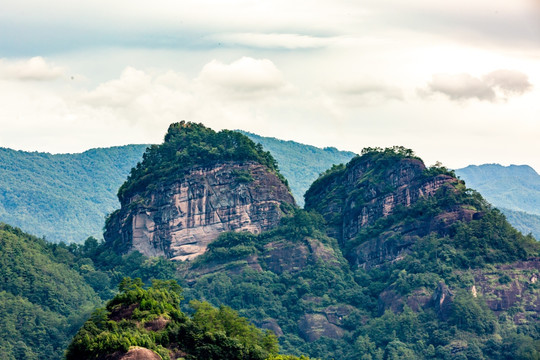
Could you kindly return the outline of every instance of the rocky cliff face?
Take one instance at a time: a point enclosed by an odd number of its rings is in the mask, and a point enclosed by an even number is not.
[[[475,210],[460,206],[447,207],[444,212],[427,217],[422,214],[416,214],[414,221],[392,223],[391,221],[380,226],[376,224],[383,219],[388,218],[398,210],[411,207],[420,201],[434,196],[439,190],[453,192],[460,182],[457,178],[444,173],[429,175],[422,161],[414,157],[373,158],[369,156],[363,156],[352,160],[345,168],[318,180],[306,194],[306,208],[316,210],[322,214],[330,225],[328,234],[336,238],[344,249],[346,257],[355,265],[367,268],[399,260],[418,237],[424,236],[434,231],[444,235],[450,225],[458,221],[469,221],[480,216]],[[384,231],[372,231],[377,228],[384,228]]]
[[[227,231],[247,231],[256,234],[269,229],[278,224],[282,214],[281,204],[294,205],[294,200],[287,187],[275,174],[262,165],[252,161],[245,162],[224,162],[202,168],[194,168],[179,180],[170,184],[154,184],[154,190],[148,191],[144,197],[136,194],[125,200],[120,210],[112,215],[107,224],[105,235],[106,241],[114,243],[123,251],[137,250],[148,256],[163,256],[175,260],[190,260],[204,253],[208,244],[221,233]]]

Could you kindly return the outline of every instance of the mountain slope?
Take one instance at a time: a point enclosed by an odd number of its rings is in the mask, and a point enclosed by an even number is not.
[[[540,215],[531,214],[526,212],[509,210],[510,209],[500,208],[501,212],[506,216],[508,220],[513,226],[524,234],[532,234],[538,241],[540,238]]]
[[[460,169],[456,169],[456,174],[466,182],[468,186],[477,190],[490,202],[498,207],[516,211],[520,211],[540,215],[540,175],[536,173],[534,169],[526,165],[519,165],[502,166],[498,164],[486,164],[482,165],[473,165]]]
[[[194,261],[180,263],[179,272],[186,285],[186,298],[204,298],[217,305],[229,305],[258,325],[272,330],[279,336],[281,346],[288,352],[343,359],[370,358],[485,358],[502,359],[526,353],[536,356],[539,349],[534,344],[540,311],[540,293],[535,285],[540,274],[539,243],[513,229],[499,211],[492,209],[479,194],[467,188],[446,168],[427,168],[410,150],[399,148],[387,149],[369,149],[345,166],[335,166],[314,183],[306,195],[306,210],[293,210],[275,230],[256,235],[224,234],[208,245],[208,252]],[[317,213],[321,212],[328,226]]]
[[[24,233],[19,229],[0,223],[0,352],[2,359],[60,359],[68,342],[85,318],[101,301],[84,277],[64,262],[71,257],[67,249],[56,247],[42,240]]]
[[[115,193],[131,169],[141,157],[146,145],[129,145],[127,146],[91,150],[78,154],[62,154],[54,155],[46,153],[26,152],[0,148],[0,220],[18,227],[38,236],[43,236],[54,242],[81,242],[89,236],[101,238],[105,216],[119,206]]]
[[[486,164],[478,166],[473,165],[460,169],[456,170],[456,174],[466,182],[468,186],[477,190],[491,203],[496,206],[505,214],[512,225],[525,234],[531,233],[536,239],[540,239],[540,176],[530,167],[526,165],[518,165],[503,166],[496,164]]]
[[[320,148],[291,141],[286,141],[274,138],[260,136],[249,132],[239,131],[251,139],[256,143],[262,144],[265,150],[270,152],[278,163],[282,174],[287,178],[293,194],[297,203],[302,207],[304,203],[303,196],[311,184],[316,180],[319,175],[334,164],[339,164],[346,163],[356,155],[352,152],[338,150],[332,147]]]

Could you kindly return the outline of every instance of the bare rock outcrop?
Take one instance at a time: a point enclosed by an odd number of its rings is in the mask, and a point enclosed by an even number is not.
[[[319,211],[329,224],[328,234],[336,238],[345,251],[345,255],[354,266],[370,268],[400,260],[408,251],[418,238],[434,232],[444,236],[453,223],[460,221],[467,222],[483,216],[475,210],[462,206],[449,206],[443,212],[428,216],[417,214],[409,221],[378,223],[381,219],[389,218],[400,209],[412,207],[421,200],[429,199],[441,191],[453,192],[463,183],[447,171],[434,172],[430,173],[420,159],[410,156],[403,156],[395,153],[388,157],[367,155],[354,159],[344,168],[318,180],[306,194],[306,208]],[[368,236],[362,235],[363,230],[379,226],[382,231],[372,231]]]
[[[294,200],[288,188],[277,175],[264,166],[252,161],[246,162],[222,162],[209,167],[192,169],[180,180],[168,185],[156,184],[154,189],[143,197],[136,194],[122,204],[122,208],[109,219],[105,234],[106,241],[114,243],[123,252],[136,250],[148,256],[164,256],[173,260],[190,260],[204,253],[208,244],[217,238],[220,233],[228,231],[247,231],[255,234],[270,229],[278,224],[283,214],[282,204],[294,205]]]
[[[513,308],[516,317],[513,321],[520,322],[519,316],[532,317],[528,320],[538,321],[538,315],[540,312],[540,290],[536,284],[537,280],[540,275],[540,258],[532,258],[526,261],[519,261],[514,263],[498,265],[491,269],[480,269],[474,271],[475,287],[478,296],[482,296],[489,308],[497,314]]]

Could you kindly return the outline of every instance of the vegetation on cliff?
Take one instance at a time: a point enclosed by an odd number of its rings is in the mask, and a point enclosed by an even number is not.
[[[176,283],[159,281],[147,290],[139,280],[124,280],[119,293],[106,308],[96,312],[80,331],[69,349],[70,358],[95,358],[108,353],[120,358],[127,351],[138,351],[142,347],[159,357],[234,358],[239,356],[289,360],[295,357],[276,354],[275,338],[254,328],[252,324],[275,333],[284,352],[299,356],[303,354],[330,359],[538,359],[540,352],[540,288],[539,243],[510,227],[503,214],[490,206],[478,193],[467,188],[448,169],[438,166],[427,169],[411,151],[397,146],[389,149],[369,149],[346,165],[334,165],[315,182],[306,197],[307,210],[288,208],[278,227],[260,234],[225,233],[208,246],[208,251],[194,261],[181,263],[179,268],[163,258],[147,258],[136,252],[120,256],[108,245],[91,238],[81,245],[49,244],[5,225],[3,232],[1,274],[6,274],[0,293],[3,306],[0,319],[0,357],[8,359],[59,358],[60,349],[93,307],[116,295],[115,285],[125,277],[149,279],[177,279],[184,289],[184,307],[178,305],[180,297]],[[382,198],[394,199],[380,212],[367,212],[364,224],[355,220]],[[401,203],[399,190],[421,188],[424,194]],[[81,311],[72,305],[77,302],[90,304]],[[199,302],[195,299],[203,299],[218,308]],[[35,271],[27,262],[39,265]],[[230,329],[244,329],[235,335]],[[341,233],[334,231],[340,223]]]
[[[141,347],[152,351],[163,360],[182,358],[186,359],[241,360],[250,360],[279,359],[277,337],[269,331],[262,332],[227,306],[215,308],[206,302],[193,301],[189,304],[193,314],[187,315],[180,308],[182,288],[173,280],[167,281],[152,280],[152,286],[145,289],[141,280],[126,278],[119,285],[120,293],[107,303],[106,309],[97,309],[74,338],[67,351],[66,359],[98,359],[108,355],[118,358],[132,349]]]
[[[202,167],[225,161],[255,161],[265,166],[271,171],[275,173],[286,183],[285,179],[279,174],[277,163],[269,152],[265,152],[260,144],[256,144],[247,137],[237,132],[226,130],[217,132],[200,124],[182,121],[171,125],[165,137],[163,145],[151,145],[143,155],[143,160],[133,168],[127,180],[119,189],[118,196],[122,203],[136,193],[143,193],[151,190],[160,184],[174,182],[181,178],[188,171],[196,167]]]

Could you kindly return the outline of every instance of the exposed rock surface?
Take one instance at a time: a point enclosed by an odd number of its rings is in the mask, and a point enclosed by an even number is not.
[[[294,200],[287,187],[275,174],[256,162],[223,162],[210,167],[193,169],[180,180],[170,185],[155,184],[155,189],[143,198],[136,194],[123,203],[121,210],[113,215],[108,222],[105,234],[106,241],[114,242],[124,251],[136,250],[148,256],[163,256],[175,260],[187,260],[195,258],[205,252],[207,245],[221,233],[227,231],[247,231],[255,234],[270,229],[278,224],[282,214],[281,203],[294,204]]]
[[[520,261],[515,263],[496,266],[494,269],[484,269],[474,271],[475,287],[478,294],[482,296],[490,309],[496,313],[507,311],[512,308],[514,309],[517,317],[513,320],[518,322],[525,320],[522,316],[529,317],[534,321],[538,321],[540,312],[540,290],[537,284],[537,280],[540,275],[540,258],[535,258],[527,261]]]
[[[230,274],[239,274],[247,268],[260,272],[267,270],[277,274],[288,273],[292,274],[301,270],[307,265],[319,262],[323,262],[336,267],[342,266],[336,253],[331,247],[322,243],[317,239],[306,238],[302,241],[292,241],[285,239],[270,242],[264,245],[262,252],[248,256],[241,261],[237,261],[234,265],[229,262],[214,261],[206,263],[203,266],[186,264],[186,266],[181,266],[179,269],[190,285],[199,278],[205,275],[216,273],[226,272]]]
[[[317,313],[313,314],[305,314],[301,319],[298,324],[300,333],[305,340],[312,342],[317,340],[323,336],[330,338],[337,339],[342,337],[345,333],[343,329],[336,325],[331,323],[325,315],[326,314]]]
[[[363,230],[376,224],[378,220],[392,215],[397,208],[414,206],[419,200],[434,196],[440,189],[446,188],[451,191],[460,183],[457,178],[444,174],[432,176],[425,175],[426,167],[420,159],[405,157],[382,165],[366,155],[351,161],[343,171],[325,181],[324,186],[314,187],[306,194],[306,208],[318,210],[330,225],[328,233],[337,239],[345,250],[345,256],[354,264],[360,267],[369,268],[401,259],[417,238],[435,231],[443,235],[451,225],[458,221],[469,221],[482,215],[473,210],[465,207],[454,207],[441,214],[426,219],[394,224],[372,238],[357,245],[352,244]]]
[[[122,353],[118,352],[101,358],[103,360],[161,360],[160,356],[154,352],[148,349],[141,347],[131,347],[127,353]]]

